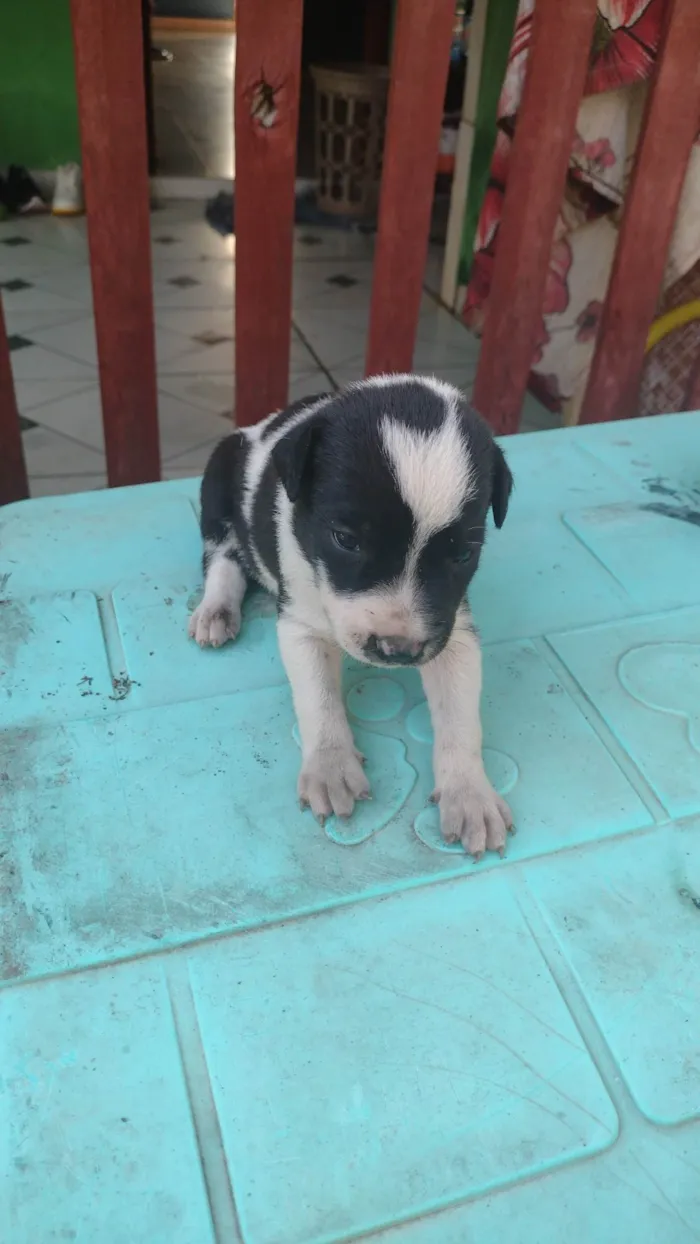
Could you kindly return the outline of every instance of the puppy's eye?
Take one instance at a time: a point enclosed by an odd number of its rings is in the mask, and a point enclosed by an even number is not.
[[[345,552],[355,553],[359,551],[360,547],[359,541],[352,533],[338,529],[332,529],[331,534],[334,541],[339,548]]]
[[[474,549],[470,547],[465,549],[453,552],[453,561],[459,565],[466,565],[472,560],[474,553]]]

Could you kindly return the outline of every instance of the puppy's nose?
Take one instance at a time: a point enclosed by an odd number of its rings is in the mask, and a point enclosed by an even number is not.
[[[376,645],[379,655],[389,660],[408,663],[417,660],[421,655],[425,647],[425,642],[407,639],[406,637],[392,636],[376,637]]]

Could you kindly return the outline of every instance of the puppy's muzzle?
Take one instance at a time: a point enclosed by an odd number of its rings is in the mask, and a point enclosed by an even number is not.
[[[370,635],[364,647],[367,655],[373,661],[385,662],[391,665],[411,665],[419,663],[425,651],[426,645],[425,641],[413,640],[399,636],[382,636]]]

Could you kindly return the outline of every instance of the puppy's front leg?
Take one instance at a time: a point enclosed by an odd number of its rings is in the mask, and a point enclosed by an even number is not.
[[[281,654],[291,686],[302,746],[302,766],[298,783],[298,795],[302,807],[309,806],[321,825],[330,814],[348,818],[357,800],[369,798],[369,786],[347,720],[341,696],[341,654],[337,646],[316,635],[300,623],[282,615],[277,623]]]
[[[487,848],[504,854],[507,834],[513,827],[513,819],[509,807],[490,785],[483,766],[480,712],[481,678],[481,657],[478,639],[469,625],[467,615],[458,617],[452,636],[441,654],[422,668],[423,685],[430,708],[434,734],[434,772],[436,787],[433,799],[439,803],[442,834],[448,842],[462,841],[464,848],[478,860]]]

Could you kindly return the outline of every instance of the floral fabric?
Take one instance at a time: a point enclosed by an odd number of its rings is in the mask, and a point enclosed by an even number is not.
[[[590,364],[617,237],[617,224],[642,119],[648,79],[656,57],[662,31],[666,0],[598,0],[598,10],[586,81],[570,157],[567,185],[556,226],[530,382],[531,389],[551,408],[558,411],[567,400],[582,394]],[[510,54],[498,108],[499,130],[476,235],[474,254],[463,310],[464,321],[477,332],[482,330],[498,240],[498,232],[508,175],[513,128],[521,100],[530,41],[535,0],[520,0]],[[687,175],[668,266],[666,286],[700,260],[700,149],[696,144]]]

